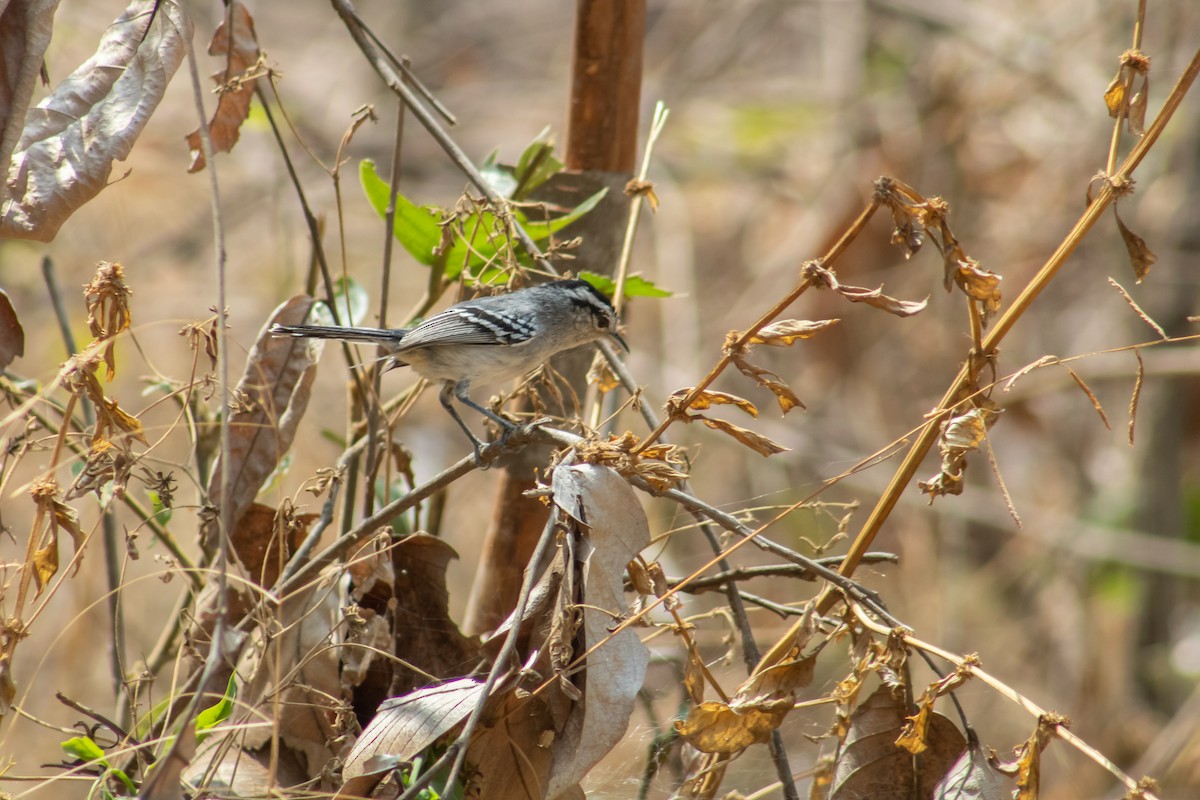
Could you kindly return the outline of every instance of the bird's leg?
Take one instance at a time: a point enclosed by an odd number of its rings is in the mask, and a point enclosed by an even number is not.
[[[473,433],[452,405],[452,397],[457,395],[455,384],[447,382],[439,395],[439,399],[444,408],[452,417],[468,437],[473,445],[474,459],[478,466],[480,462],[481,451],[484,445]]]
[[[455,384],[452,391],[454,395],[459,401],[476,410],[499,425],[501,429],[501,442],[503,442],[516,427],[513,423],[496,414],[489,409],[478,404],[471,400],[468,394],[469,382],[464,380]]]

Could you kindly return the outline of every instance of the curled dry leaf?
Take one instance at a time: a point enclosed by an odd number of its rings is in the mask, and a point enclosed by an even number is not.
[[[1003,277],[980,266],[978,262],[968,256],[955,260],[949,276],[953,281],[968,297],[981,303],[986,314],[992,314],[999,310],[1001,303],[1000,283]]]
[[[59,567],[58,534],[60,529],[66,530],[72,538],[76,551],[80,550],[84,543],[84,537],[74,510],[59,500],[60,488],[56,480],[50,478],[35,483],[30,490],[30,494],[41,514],[47,521],[48,534],[46,538],[46,544],[34,552],[33,574],[39,593],[57,572]],[[41,530],[35,530],[32,535],[41,538]],[[76,561],[76,571],[80,562]]]
[[[689,419],[699,419],[708,427],[728,434],[739,442],[766,457],[791,450],[790,449],[761,434],[733,424],[724,420],[707,417],[703,415],[690,415]]]
[[[1018,791],[1013,795],[1014,800],[1036,800],[1039,794],[1040,780],[1040,756],[1055,735],[1059,726],[1069,727],[1070,723],[1069,719],[1056,713],[1049,712],[1040,716],[1035,730],[1028,740],[1017,749],[1015,762],[999,763],[993,765],[1002,772],[1016,775]]]
[[[1148,273],[1150,268],[1157,260],[1157,256],[1149,248],[1145,241],[1125,225],[1119,214],[1116,203],[1114,203],[1113,210],[1117,225],[1127,250],[1137,283],[1141,283]]]
[[[295,324],[305,322],[314,301],[309,296],[297,296],[280,305],[260,331],[236,390],[236,395],[247,399],[230,417],[231,451],[219,455],[208,483],[208,496],[214,505],[229,503],[230,519],[236,527],[241,516],[250,506],[263,483],[289,448],[307,406],[321,348],[320,340],[274,337],[268,332],[272,323]],[[230,469],[231,498],[221,498],[222,472]],[[205,525],[204,540],[211,543],[212,526]]]
[[[787,384],[776,373],[748,362],[742,353],[730,351],[730,357],[737,368],[745,375],[751,378],[759,385],[771,391],[775,396],[783,414],[787,414],[791,410],[798,407],[803,410],[807,407],[804,404]]]
[[[716,405],[734,405],[754,417],[758,417],[758,410],[750,401],[729,393],[708,389],[700,391],[687,405],[686,409],[703,410]],[[684,413],[683,403],[693,391],[692,387],[676,390],[667,400],[667,408],[673,415]]]
[[[761,329],[749,339],[749,344],[764,344],[774,346],[789,346],[799,339],[807,339],[837,324],[840,320],[835,318],[815,321],[789,319],[777,321]]]
[[[766,700],[761,702],[744,704],[741,709],[735,710],[725,703],[713,701],[705,702],[693,707],[685,720],[674,722],[674,728],[678,735],[701,752],[713,754],[734,755],[752,745],[766,743],[791,709],[793,702],[781,700]]]
[[[24,126],[7,167],[7,197],[0,206],[0,237],[51,241],[69,216],[105,188],[115,160],[124,160],[162,98],[169,81],[184,58],[192,33],[192,21],[179,3],[168,0],[136,0],[105,30],[95,54],[56,87],[52,94],[26,113]],[[31,69],[40,69],[40,57],[29,63]]]
[[[115,337],[130,327],[131,317],[129,302],[131,291],[125,283],[123,268],[120,263],[100,261],[91,281],[85,287],[85,299],[88,310],[87,322],[94,339],[93,345],[104,343],[104,361],[107,367],[107,380],[111,382],[115,375]]]
[[[214,56],[227,56],[225,68],[217,71],[212,76],[218,85],[218,105],[208,126],[213,152],[230,152],[239,139],[241,125],[247,118],[257,79],[253,74],[260,65],[261,54],[254,30],[253,20],[244,5],[233,1],[226,9],[226,15],[215,31],[208,47],[208,54]],[[201,170],[206,166],[199,130],[189,133],[186,139],[193,160],[187,171],[193,173]]]
[[[964,414],[954,417],[943,424],[939,445],[942,461],[940,473],[929,481],[918,481],[918,488],[930,497],[930,503],[936,496],[961,494],[963,489],[963,475],[966,465],[967,454],[978,449],[983,442],[987,431],[994,423],[999,413],[998,409],[990,407],[976,407]]]
[[[1115,119],[1125,116],[1131,133],[1138,136],[1143,134],[1148,101],[1148,76],[1150,69],[1151,59],[1139,50],[1127,50],[1120,58],[1121,66],[1104,93],[1104,101],[1111,117]]]
[[[928,298],[920,302],[899,300],[883,294],[882,287],[873,290],[864,288],[844,285],[840,285],[835,289],[841,295],[852,302],[861,302],[900,317],[912,316],[923,311],[928,302]]]
[[[0,370],[6,369],[15,359],[24,355],[25,334],[17,315],[6,292],[0,289]]]
[[[938,698],[954,690],[972,676],[971,666],[979,662],[977,657],[971,656],[947,676],[928,686],[917,703],[918,709],[916,714],[908,717],[901,734],[896,741],[896,745],[907,750],[914,755],[919,755],[927,749],[927,740],[930,723],[934,716],[934,704]]]

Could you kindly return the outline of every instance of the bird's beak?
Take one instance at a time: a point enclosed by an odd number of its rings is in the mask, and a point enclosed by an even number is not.
[[[614,330],[609,332],[609,334],[621,347],[626,353],[630,352],[629,348],[626,342],[622,336]]]

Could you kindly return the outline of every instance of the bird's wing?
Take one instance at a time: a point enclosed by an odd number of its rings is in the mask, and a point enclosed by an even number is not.
[[[472,304],[450,308],[428,319],[410,331],[401,342],[400,351],[419,347],[449,345],[518,345],[532,338],[537,332],[536,326],[525,317],[519,317]]]

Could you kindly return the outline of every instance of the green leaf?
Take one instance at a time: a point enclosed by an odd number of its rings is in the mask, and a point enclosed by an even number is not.
[[[441,229],[438,224],[438,215],[427,208],[418,207],[398,192],[395,199],[395,212],[393,233],[402,246],[421,264],[432,267],[437,259],[433,251],[441,241]],[[385,219],[390,191],[389,184],[379,176],[373,161],[365,158],[360,164],[360,181],[368,201],[380,216]]]
[[[673,296],[673,292],[662,288],[636,274],[627,276],[624,288],[625,297],[650,297],[663,298]],[[610,277],[587,271],[583,271],[578,276],[611,298],[616,288],[615,281]]]
[[[237,692],[235,676],[231,675],[228,682],[226,692],[218,702],[200,712],[196,717],[195,726],[197,734],[197,743],[203,742],[208,736],[207,732],[231,716]]]
[[[341,324],[345,326],[360,326],[367,316],[370,300],[366,289],[357,281],[350,277],[341,277],[334,282],[334,301]]]
[[[146,492],[152,504],[152,511],[158,522],[164,525],[170,521],[173,513],[173,509],[167,506],[162,502],[160,494],[156,491],[147,488]]]
[[[519,210],[515,214],[522,226],[534,241],[542,241],[548,239],[551,234],[557,232],[571,223],[577,220],[594,209],[607,193],[608,189],[604,188],[586,199],[566,215],[547,221],[530,220],[523,211]]]
[[[513,170],[513,177],[517,183],[510,196],[516,200],[523,200],[535,189],[563,169],[563,163],[553,156],[554,146],[549,127],[545,127],[524,150]]]
[[[175,698],[167,696],[156,704],[138,720],[135,729],[135,733],[138,739],[145,739],[149,737],[153,728],[169,711],[174,702]]]
[[[121,781],[129,792],[129,796],[133,797],[138,794],[138,790],[136,786],[127,774],[121,769],[114,768],[110,770],[109,774]]]
[[[86,762],[97,762],[105,767],[109,766],[104,752],[90,737],[82,736],[73,738],[60,743],[60,747],[69,755]]]

